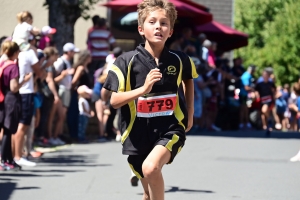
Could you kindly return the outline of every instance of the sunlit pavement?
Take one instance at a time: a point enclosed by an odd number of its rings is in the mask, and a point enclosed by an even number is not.
[[[300,133],[284,133],[280,132],[272,133],[270,137],[266,138],[263,132],[240,132],[205,133],[188,135],[186,144],[173,163],[164,167],[163,171],[165,180],[166,200],[225,200],[229,199],[266,200],[300,200],[300,162],[293,163],[288,160],[297,153],[300,148]],[[114,142],[108,143],[96,143],[81,145],[77,144],[60,148],[56,152],[47,153],[37,161],[38,165],[32,169],[28,167],[19,172],[10,171],[0,172],[0,199],[27,200],[57,200],[61,199],[72,200],[92,199],[111,200],[142,200],[142,188],[140,183],[138,187],[132,187],[129,182],[130,172],[125,156],[121,155],[121,144]]]

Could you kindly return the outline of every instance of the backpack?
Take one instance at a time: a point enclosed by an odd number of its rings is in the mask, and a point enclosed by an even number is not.
[[[0,103],[4,102],[5,94],[6,93],[1,90],[2,89],[1,86],[2,80],[1,82],[3,71],[4,73],[4,69],[9,66],[16,64],[14,61],[6,60],[8,61],[1,62],[0,65]]]

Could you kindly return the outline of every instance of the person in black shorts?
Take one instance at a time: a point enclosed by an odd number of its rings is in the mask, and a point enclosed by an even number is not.
[[[274,105],[274,97],[276,89],[275,84],[269,80],[270,77],[268,72],[267,71],[263,71],[263,76],[262,74],[263,80],[263,82],[258,83],[255,88],[257,98],[260,98],[261,106],[261,116],[263,128],[265,130],[267,130],[268,126],[267,121],[268,123],[269,115],[270,111]]]
[[[143,199],[164,199],[164,183],[161,170],[164,165],[172,162],[177,153],[182,149],[186,138],[185,134],[192,126],[193,113],[194,87],[192,79],[198,77],[194,63],[187,55],[182,52],[168,50],[165,46],[165,42],[172,34],[175,21],[177,17],[175,6],[173,4],[163,0],[144,0],[138,6],[138,30],[141,36],[145,39],[145,43],[138,46],[136,50],[125,53],[118,57],[109,73],[104,86],[105,89],[112,91],[111,104],[114,108],[121,108],[121,124],[120,126],[122,134],[123,154],[128,155],[128,161],[132,170],[141,181],[144,189]],[[179,89],[183,84],[184,99],[179,94]]]

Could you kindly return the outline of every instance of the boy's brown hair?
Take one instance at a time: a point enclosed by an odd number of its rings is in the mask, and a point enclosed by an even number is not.
[[[300,84],[297,82],[293,84],[293,90],[297,96],[300,96]]]
[[[138,15],[138,25],[142,27],[143,27],[143,24],[149,13],[158,9],[162,9],[165,10],[167,15],[170,20],[170,25],[173,30],[174,26],[174,25],[177,18],[177,12],[175,6],[171,3],[166,0],[144,0],[139,4],[138,5],[138,11],[137,9]]]

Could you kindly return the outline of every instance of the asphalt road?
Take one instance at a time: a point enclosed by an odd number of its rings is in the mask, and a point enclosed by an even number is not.
[[[300,162],[294,163],[289,162],[289,158],[295,155],[300,148],[300,133],[272,133],[271,137],[265,138],[263,132],[239,132],[210,133],[198,135],[189,135],[184,147],[173,163],[164,167],[165,187],[166,195],[165,200],[225,200],[229,199],[256,200],[300,200]],[[83,200],[97,199],[106,200],[142,200],[142,188],[140,183],[138,187],[132,187],[129,182],[130,172],[126,159],[121,153],[121,144],[114,142],[67,146],[51,153],[47,153],[37,161],[38,165],[32,169],[28,167],[19,172],[6,171],[0,173],[0,200],[10,199],[15,200]]]

